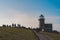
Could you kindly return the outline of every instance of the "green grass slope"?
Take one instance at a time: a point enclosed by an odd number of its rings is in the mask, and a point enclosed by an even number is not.
[[[0,40],[37,40],[38,39],[32,30],[20,28],[14,28],[4,27],[0,27]]]
[[[45,32],[41,32],[41,33],[50,37],[54,40],[60,40],[60,34],[52,33]]]

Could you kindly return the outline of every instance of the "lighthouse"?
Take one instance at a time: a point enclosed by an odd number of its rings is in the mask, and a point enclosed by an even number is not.
[[[39,17],[39,27],[40,31],[44,31],[45,20],[43,15],[41,14]]]
[[[40,31],[52,32],[52,24],[50,23],[46,24],[48,23],[45,23],[45,19],[43,15],[41,14],[39,17],[39,27]]]

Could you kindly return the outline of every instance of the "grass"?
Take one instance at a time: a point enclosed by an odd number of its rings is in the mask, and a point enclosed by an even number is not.
[[[33,30],[26,29],[20,28],[16,28],[4,27],[0,27],[0,40],[38,40],[38,39],[34,33]]]
[[[45,35],[49,36],[50,37],[54,40],[60,40],[60,34],[52,33],[44,32],[40,32],[43,33]]]

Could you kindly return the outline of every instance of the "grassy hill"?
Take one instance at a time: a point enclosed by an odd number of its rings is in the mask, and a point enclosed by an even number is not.
[[[54,40],[60,40],[60,34],[54,33],[42,32],[41,33],[50,37]]]
[[[4,27],[0,27],[0,40],[38,40],[38,39],[32,30],[20,28],[16,28]]]

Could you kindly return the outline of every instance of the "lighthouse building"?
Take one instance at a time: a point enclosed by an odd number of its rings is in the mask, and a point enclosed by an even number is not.
[[[45,19],[43,15],[40,15],[39,20],[39,27],[40,31],[42,31],[51,32],[52,30],[52,24],[45,24]]]

